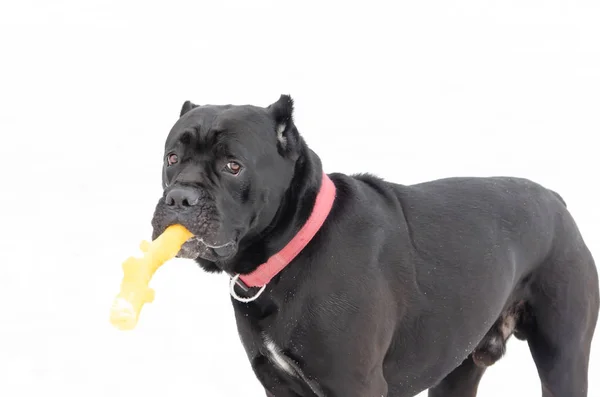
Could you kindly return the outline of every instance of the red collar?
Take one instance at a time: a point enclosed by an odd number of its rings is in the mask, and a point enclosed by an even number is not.
[[[308,244],[320,229],[331,210],[336,194],[336,190],[335,186],[329,177],[323,172],[321,187],[316,199],[311,215],[303,226],[290,242],[280,251],[268,259],[268,261],[260,265],[256,270],[249,274],[239,276],[239,278],[247,287],[261,287],[265,285],[291,262]]]

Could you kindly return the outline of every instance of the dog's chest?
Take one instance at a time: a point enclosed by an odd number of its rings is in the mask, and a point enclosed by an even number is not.
[[[257,307],[248,305],[238,305],[235,310],[238,330],[241,340],[255,372],[263,387],[273,395],[289,395],[292,391],[292,395],[313,396],[325,396],[319,384],[319,370],[311,364],[311,358],[316,354],[304,337],[300,341],[298,338],[305,333],[297,326],[303,322],[294,315],[299,310],[291,310],[290,306],[282,306],[274,313],[266,314]]]
[[[261,333],[259,338],[254,339],[254,345],[256,348],[256,343],[260,343],[260,347],[256,353],[258,353],[254,361],[255,369],[259,374],[259,378],[265,388],[276,395],[276,391],[286,392],[293,391],[302,395],[306,395],[324,397],[324,393],[319,385],[318,379],[308,377],[302,367],[291,357],[287,354],[283,347],[266,333]]]
[[[276,370],[281,371],[289,375],[293,376],[295,375],[295,371],[291,363],[291,359],[285,355],[282,351],[270,337],[264,334],[263,333],[262,341],[265,353],[267,357]]]

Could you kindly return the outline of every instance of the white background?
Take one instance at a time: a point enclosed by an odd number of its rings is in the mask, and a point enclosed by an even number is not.
[[[150,219],[160,193],[163,142],[185,99],[200,103],[269,104],[286,92],[296,98],[296,123],[311,147],[321,155],[327,172],[368,171],[404,184],[457,175],[512,175],[532,178],[564,196],[594,254],[600,255],[598,164],[596,139],[600,125],[600,7],[597,1],[447,1],[334,3],[237,2],[27,1],[17,0],[0,4],[0,154],[2,160],[0,206],[0,396],[50,395],[71,396],[263,396],[237,337],[225,276],[205,275],[192,261],[174,260],[159,270],[152,281],[157,300],[145,308],[136,331],[125,333],[113,329],[108,322],[109,307],[120,283],[122,260],[137,253],[138,242],[151,236]],[[511,339],[506,357],[490,369],[480,385],[480,396],[539,395],[540,386],[526,343]],[[590,372],[590,396],[600,396],[600,341],[594,344]]]

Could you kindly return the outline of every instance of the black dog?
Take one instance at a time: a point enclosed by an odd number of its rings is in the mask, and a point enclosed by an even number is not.
[[[324,174],[318,156],[309,149],[293,123],[293,104],[290,96],[284,96],[266,108],[251,106],[198,106],[186,101],[166,141],[163,176],[164,196],[159,200],[153,220],[154,238],[172,223],[181,223],[196,235],[182,246],[179,256],[194,259],[208,272],[225,272],[232,277],[232,299],[240,336],[255,373],[269,396],[410,397],[428,388],[430,396],[474,396],[485,368],[501,357],[510,334],[527,341],[538,370],[544,397],[579,397],[587,395],[588,361],[599,308],[598,278],[594,260],[560,195],[528,180],[508,177],[451,178],[408,186],[387,182],[369,175]]]

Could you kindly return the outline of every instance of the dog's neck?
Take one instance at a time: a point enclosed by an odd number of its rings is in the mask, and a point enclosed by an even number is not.
[[[322,165],[320,159],[314,152],[304,145],[302,152],[296,163],[294,176],[288,190],[284,196],[275,217],[268,227],[248,242],[240,247],[240,252],[228,266],[230,273],[248,273],[253,271],[270,257],[278,252],[290,242],[306,222],[310,215],[322,182]]]

